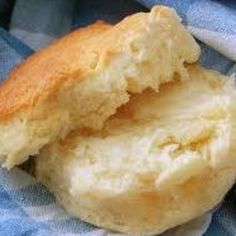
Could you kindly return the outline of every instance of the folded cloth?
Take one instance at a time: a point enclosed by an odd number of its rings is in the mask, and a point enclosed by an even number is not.
[[[29,55],[74,28],[85,25],[99,19],[107,20],[113,23],[128,14],[145,9],[144,6],[149,7],[156,3],[164,4],[174,7],[181,16],[184,22],[198,39],[201,40],[202,51],[201,62],[205,66],[219,70],[226,74],[236,72],[234,64],[236,47],[235,43],[236,21],[236,1],[215,1],[165,0],[161,1],[149,0],[139,0],[142,6],[133,0],[118,0],[114,1],[106,0],[95,1],[91,0],[72,1],[62,0],[16,0],[10,26],[10,33],[0,28],[0,80],[4,80],[12,67]],[[33,177],[18,168],[9,171],[0,168],[0,235],[107,235],[116,234],[92,226],[70,216],[57,204],[53,196],[41,185],[37,183]],[[235,192],[233,189],[219,208],[213,215],[209,213],[198,219],[164,233],[163,236],[198,236],[202,235],[213,236],[223,235],[230,236],[236,235],[236,223]],[[210,47],[206,46],[206,42]],[[226,57],[219,53],[223,53]]]

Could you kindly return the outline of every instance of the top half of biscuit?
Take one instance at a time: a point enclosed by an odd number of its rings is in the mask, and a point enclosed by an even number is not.
[[[115,113],[118,107],[128,102],[130,94],[139,93],[148,88],[158,91],[160,84],[171,81],[177,76],[182,79],[188,79],[188,72],[186,65],[197,61],[200,53],[200,48],[191,35],[181,23],[180,19],[174,10],[163,6],[156,6],[148,13],[139,13],[129,16],[116,25],[110,25],[102,22],[98,22],[90,26],[75,31],[54,43],[54,44],[31,56],[15,68],[9,75],[0,88],[0,161],[9,168],[26,160],[29,155],[34,155],[45,145],[51,142],[64,137],[71,131],[79,128],[100,129],[108,118]]]
[[[180,23],[180,19],[177,15],[174,10],[164,7],[159,6],[152,9],[150,13],[138,13],[128,17],[116,25],[112,26],[103,22],[98,22],[88,27],[77,30],[58,41],[49,47],[37,53],[30,57],[14,69],[10,74],[8,78],[2,85],[0,89],[0,118],[1,122],[10,118],[20,112],[27,112],[38,104],[51,96],[57,96],[61,89],[72,84],[81,82],[83,80],[89,80],[109,69],[108,67],[116,63],[125,67],[125,73],[119,76],[124,76],[131,81],[127,88],[130,92],[135,92],[142,89],[142,85],[133,86],[131,66],[137,66],[148,67],[152,63],[158,70],[154,79],[159,83],[168,78],[171,78],[174,72],[179,72],[176,64],[187,63],[193,63],[198,59],[200,51],[199,47],[192,37]],[[119,73],[120,68],[115,67],[112,73]],[[138,74],[141,69],[136,68],[134,73]],[[151,73],[152,68],[144,72]]]

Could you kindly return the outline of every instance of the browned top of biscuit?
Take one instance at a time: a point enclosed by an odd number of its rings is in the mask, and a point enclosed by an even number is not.
[[[0,120],[6,120],[14,114],[20,112],[24,112],[33,107],[42,99],[55,95],[67,80],[80,80],[86,77],[91,73],[98,69],[102,69],[115,55],[121,51],[122,43],[126,37],[129,37],[136,30],[145,28],[146,21],[150,16],[158,14],[162,18],[166,18],[166,29],[174,17],[173,11],[168,8],[164,7],[157,7],[149,13],[139,13],[126,18],[118,24],[114,26],[109,25],[103,22],[98,22],[92,25],[75,31],[64,37],[48,47],[38,52],[31,56],[13,70],[9,75],[7,79],[0,87]],[[193,56],[190,60],[198,60]]]
[[[98,22],[90,26],[76,31],[75,31],[56,42],[50,46],[36,53],[28,58],[22,63],[13,69],[13,70],[9,75],[6,81],[5,80],[0,88],[0,119],[6,118],[13,113],[24,110],[34,105],[40,97],[42,97],[54,94],[57,89],[68,79],[72,79],[73,74],[75,79],[79,79],[90,70],[89,65],[92,59],[91,56],[91,49],[87,49],[91,46],[91,42],[100,34],[109,29],[110,26],[102,22]]]

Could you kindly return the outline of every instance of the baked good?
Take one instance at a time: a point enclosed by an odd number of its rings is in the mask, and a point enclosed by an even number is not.
[[[130,93],[139,93],[148,88],[158,91],[159,85],[172,79],[174,74],[179,74],[183,79],[188,77],[185,66],[196,61],[199,57],[200,49],[188,31],[182,26],[178,17],[174,10],[166,7],[159,6],[152,9],[150,13],[139,13],[128,17],[114,26],[101,22],[96,23],[83,29],[77,30],[58,41],[54,44],[30,57],[13,70],[6,81],[0,86],[0,160],[3,166],[9,168],[21,163],[30,155],[34,155],[46,144],[64,137],[72,130],[85,128],[96,129],[101,129],[105,120],[113,114],[119,106],[128,102]]]
[[[85,129],[72,132],[66,139],[52,144],[45,147],[36,159],[36,176],[56,197],[59,202],[73,215],[98,226],[135,235],[153,235],[186,222],[201,215],[211,209],[219,203],[235,181],[236,171],[235,145],[236,141],[236,97],[233,81],[215,72],[194,65],[187,68],[190,80],[181,80],[179,75],[174,76],[173,81],[160,86],[159,93],[149,89],[139,94],[132,95],[128,103],[119,108],[117,112],[106,121],[102,130],[94,131]]]

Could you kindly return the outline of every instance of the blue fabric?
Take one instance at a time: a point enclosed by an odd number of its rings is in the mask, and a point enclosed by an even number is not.
[[[218,70],[227,75],[234,67],[236,56],[235,36],[236,32],[236,1],[184,0],[139,0],[139,3],[133,0],[118,0],[114,1],[106,0],[97,1],[93,0],[70,1],[64,0],[17,0],[8,27],[5,20],[3,25],[10,28],[10,33],[0,27],[0,81],[4,80],[11,69],[39,48],[45,46],[56,38],[72,29],[85,25],[99,19],[103,19],[113,23],[127,15],[137,11],[145,11],[156,3],[163,4],[173,7],[183,19],[183,23],[187,25],[193,34],[198,38],[202,49],[202,53],[200,61],[204,66]],[[54,197],[32,177],[20,169],[16,168],[10,171],[0,169],[0,235],[35,235],[39,236],[46,235],[104,235],[108,232],[85,223],[68,215],[55,201]],[[236,208],[235,192],[233,189],[225,199],[221,206],[214,214],[210,226],[204,235],[211,236],[231,236],[236,235]],[[47,17],[42,16],[43,9],[47,9]],[[6,5],[6,0],[0,0],[0,6]],[[53,16],[57,17],[56,21],[51,20]],[[6,11],[10,14],[8,5]],[[29,19],[27,12],[31,13]],[[188,233],[187,235],[197,235]]]
[[[0,28],[0,82],[4,80],[11,69],[17,64],[22,61],[22,60],[33,52],[33,50],[31,49],[26,45],[21,42],[4,30],[5,29]]]

